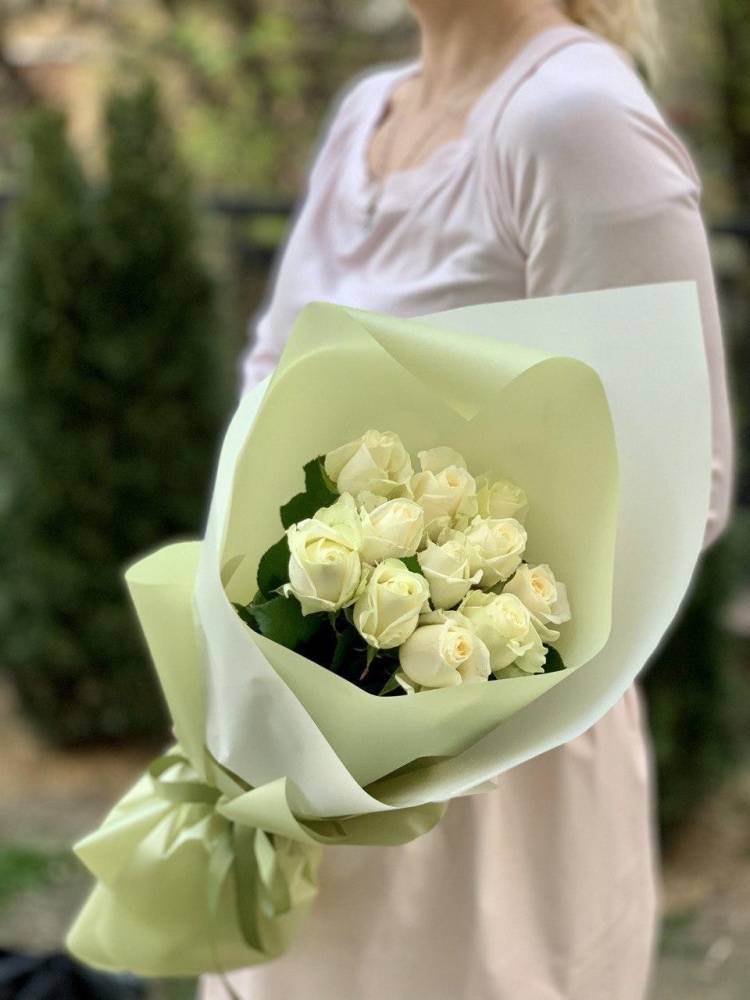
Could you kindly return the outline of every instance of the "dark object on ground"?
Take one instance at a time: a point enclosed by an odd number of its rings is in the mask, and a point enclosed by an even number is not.
[[[115,975],[98,972],[81,965],[68,955],[59,952],[36,955],[0,949],[0,1000],[139,1000],[146,997],[146,985],[130,975]]]

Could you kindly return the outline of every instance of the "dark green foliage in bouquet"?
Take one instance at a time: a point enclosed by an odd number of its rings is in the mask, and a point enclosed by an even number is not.
[[[396,676],[400,664],[399,647],[379,648],[369,645],[355,624],[357,593],[346,606],[333,611],[304,611],[300,599],[289,591],[291,551],[288,534],[284,534],[260,558],[257,573],[257,590],[250,603],[233,605],[241,619],[254,631],[314,662],[373,695],[399,697],[406,693]],[[280,522],[286,531],[303,521],[314,518],[341,499],[336,486],[326,474],[325,456],[321,455],[304,465],[305,488],[280,507]],[[558,651],[551,647],[546,650],[545,672],[564,670],[565,666]],[[415,554],[390,560],[401,563],[405,570],[423,577],[419,557]],[[497,676],[490,674],[488,681],[498,680]]]
[[[27,160],[5,260],[4,321],[7,356],[3,374],[4,525],[0,590],[1,666],[13,682],[23,709],[44,738],[61,745],[106,739],[162,737],[167,715],[121,578],[124,566],[166,538],[200,533],[223,411],[211,283],[197,255],[188,188],[152,85],[110,101],[107,118],[108,156],[107,183],[97,192],[86,182],[65,137],[64,121],[52,111],[37,112],[29,127]]]

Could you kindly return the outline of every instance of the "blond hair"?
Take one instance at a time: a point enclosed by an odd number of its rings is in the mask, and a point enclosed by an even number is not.
[[[652,83],[658,76],[664,51],[660,28],[657,0],[564,0],[563,5],[568,18],[598,33],[630,54],[638,67]]]

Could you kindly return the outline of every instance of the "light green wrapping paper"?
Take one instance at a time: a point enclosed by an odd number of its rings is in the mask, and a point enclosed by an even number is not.
[[[311,303],[300,311],[287,347],[269,385],[259,386],[244,399],[225,438],[198,577],[197,604],[206,637],[209,660],[208,744],[216,759],[254,785],[281,773],[295,780],[297,814],[309,817],[375,812],[392,808],[392,797],[399,796],[401,806],[422,804],[418,784],[434,770],[566,679],[605,645],[610,630],[613,562],[617,506],[617,463],[612,425],[603,388],[595,371],[580,361],[550,355],[502,341],[457,335],[426,324],[323,303]],[[254,592],[258,559],[280,532],[278,507],[301,488],[303,463],[370,428],[396,430],[411,453],[445,443],[459,450],[475,473],[489,469],[520,484],[529,496],[527,559],[550,564],[568,588],[573,614],[557,644],[568,670],[386,699],[367,694],[340,677],[251,631],[237,616],[229,602],[246,603]],[[399,777],[392,773],[416,761],[425,764]],[[253,530],[249,533],[247,511],[253,511]],[[457,782],[449,797],[467,789]]]
[[[192,596],[200,543],[186,543],[168,546],[132,567],[126,577],[173,719],[178,751],[186,761],[164,772],[163,782],[191,782],[224,795],[216,803],[172,801],[159,792],[158,782],[147,772],[107,816],[101,827],[76,845],[76,852],[98,881],[68,934],[67,947],[89,965],[109,969],[128,969],[146,975],[190,975],[257,962],[283,950],[315,895],[320,850],[311,839],[308,845],[283,839],[271,860],[272,871],[265,871],[267,883],[282,881],[288,891],[288,907],[276,920],[263,922],[264,950],[251,949],[242,935],[237,915],[236,882],[231,873],[231,823],[216,806],[246,792],[213,764],[203,744],[205,680],[192,607]],[[268,810],[280,827],[284,825],[283,793]]]
[[[613,428],[602,384],[594,371],[581,361],[546,354],[499,340],[458,335],[427,324],[315,302],[301,310],[274,377],[243,399],[224,440],[204,542],[168,546],[134,565],[125,576],[173,717],[178,763],[142,778],[76,851],[98,882],[69,932],[66,945],[82,960],[97,967],[164,976],[230,969],[273,958],[287,948],[314,898],[321,844],[398,844],[427,832],[441,818],[446,798],[487,789],[486,781],[462,782],[460,771],[439,801],[420,790],[474,744],[562,682],[601,650],[609,636],[617,504],[617,465]],[[231,605],[251,600],[259,557],[282,533],[278,508],[301,488],[304,463],[371,428],[397,431],[412,452],[446,443],[461,452],[474,473],[490,470],[520,483],[530,498],[528,560],[549,562],[568,587],[573,614],[558,645],[567,670],[394,698],[378,698],[247,628]]]
[[[65,945],[86,964],[109,970],[125,969],[147,976],[187,976],[251,965],[284,952],[315,897],[321,845],[355,839],[357,843],[386,845],[403,843],[430,830],[444,812],[439,804],[390,813],[386,819],[359,817],[343,822],[300,823],[290,810],[288,784],[283,777],[258,789],[248,789],[215,763],[202,742],[205,725],[205,666],[191,602],[201,543],[191,542],[168,546],[135,564],[125,575],[171,712],[178,742],[168,755],[183,758],[155,779],[148,771],[108,814],[100,828],[75,845],[75,852],[98,881],[68,933]],[[246,878],[237,882],[233,839],[238,831],[245,856],[256,849],[258,887],[253,891]],[[255,919],[256,946],[251,948],[241,926],[242,909]],[[260,830],[265,832],[259,845],[248,843]],[[246,893],[239,906],[238,887]]]

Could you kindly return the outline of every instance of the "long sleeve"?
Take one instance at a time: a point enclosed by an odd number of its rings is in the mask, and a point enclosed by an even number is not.
[[[623,75],[613,74],[611,58],[597,77],[597,55],[591,54],[591,78],[560,90],[556,97],[535,103],[534,87],[521,88],[503,120],[503,141],[499,146],[506,198],[503,207],[526,263],[526,294],[532,297],[684,279],[696,280],[701,310],[712,402],[712,491],[703,547],[707,547],[722,533],[729,516],[733,470],[733,447],[721,325],[707,236],[700,205],[701,183],[685,146],[666,124],[634,74],[623,68]]]
[[[367,70],[350,78],[333,97],[318,132],[318,137],[308,157],[303,187],[299,195],[282,244],[277,248],[263,301],[248,322],[248,346],[240,360],[241,390],[246,392],[265,377],[277,364],[296,313],[295,303],[301,298],[293,292],[305,286],[305,271],[309,249],[301,236],[307,225],[309,193],[349,117],[353,113],[360,84],[370,75]],[[316,287],[316,281],[311,281],[311,287]]]

